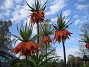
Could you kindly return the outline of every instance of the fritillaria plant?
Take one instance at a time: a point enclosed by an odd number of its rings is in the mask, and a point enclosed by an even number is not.
[[[85,44],[85,46],[88,50],[89,48],[89,37],[87,33],[86,34],[82,36],[81,41],[82,42],[86,43]]]
[[[27,25],[27,22],[26,25],[23,25],[23,23],[19,29],[17,25],[17,29],[20,36],[17,36],[13,34],[13,36],[14,36],[18,39],[16,41],[20,40],[21,42],[17,44],[17,45],[13,50],[16,54],[20,53],[21,56],[25,55],[26,57],[26,67],[28,66],[27,63],[28,63],[27,60],[28,56],[35,54],[37,51],[38,53],[38,49],[42,47],[41,46],[35,42],[35,41],[38,36],[39,35],[35,35],[32,39],[31,37],[33,28],[33,25],[31,24]]]
[[[50,29],[50,25],[49,27],[50,23],[49,25],[46,21],[46,23],[44,23],[41,27],[42,39],[41,40],[42,44],[44,44],[46,45],[46,53],[47,55],[47,45],[49,45],[52,41],[50,37],[51,34],[53,34],[53,29]],[[46,55],[46,60],[47,60],[47,56]]]
[[[54,39],[60,43],[61,41],[63,45],[64,56],[64,60],[65,66],[66,67],[66,56],[65,47],[64,42],[65,44],[66,38],[67,40],[72,33],[67,30],[67,29],[71,23],[70,24],[68,20],[67,22],[67,18],[65,16],[63,17],[61,12],[60,16],[58,16],[57,20],[57,24],[53,25],[53,27],[54,27],[56,31],[55,32]]]
[[[45,6],[48,0],[42,5],[41,6],[41,1],[37,0],[35,0],[35,4],[32,6],[31,6],[26,2],[28,6],[31,10],[29,11],[31,11],[30,18],[30,23],[36,23],[37,25],[37,34],[39,34],[39,23],[40,23],[44,21],[44,14],[45,16],[44,11],[46,7],[47,6]],[[38,36],[37,42],[39,45],[39,38]],[[38,58],[38,54],[37,52],[37,56]]]

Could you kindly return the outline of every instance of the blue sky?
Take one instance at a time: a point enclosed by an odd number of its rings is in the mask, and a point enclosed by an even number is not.
[[[75,54],[75,52],[78,51],[79,45],[78,47],[79,43],[78,41],[79,39],[79,32],[80,34],[79,27],[80,29],[82,24],[83,26],[83,23],[89,22],[89,1],[87,0],[48,0],[47,6],[45,12],[45,18],[47,18],[52,19],[50,20],[54,23],[56,23],[57,18],[57,14],[59,15],[61,11],[64,14],[62,15],[69,16],[67,15],[71,16],[68,18],[71,18],[72,23],[73,22],[70,26],[68,30],[73,33],[70,38],[70,40],[67,40],[65,44],[66,48],[67,55],[70,54],[76,55]],[[29,8],[26,3],[26,1],[31,5],[34,3],[34,0],[4,0],[0,0],[0,20],[9,20],[9,19],[13,22],[13,26],[10,29],[10,30],[13,34],[17,34],[16,25],[18,23],[29,21],[29,20],[30,11],[26,10],[29,9]],[[60,45],[57,43],[56,42],[57,46],[57,54],[63,58],[62,46],[60,43]],[[41,1],[43,5],[44,1],[47,1],[45,0],[44,0]],[[36,27],[34,30],[34,33],[36,33],[35,30],[36,32]]]

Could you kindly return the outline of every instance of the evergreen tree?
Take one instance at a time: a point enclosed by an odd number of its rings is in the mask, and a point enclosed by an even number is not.
[[[0,21],[0,49],[8,50],[8,51],[12,49],[12,45],[10,44],[12,44],[10,36],[11,36],[11,31],[10,33],[9,29],[12,25],[12,23],[9,19],[8,21]]]

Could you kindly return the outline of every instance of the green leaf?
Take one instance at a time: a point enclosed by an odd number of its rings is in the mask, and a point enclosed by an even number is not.
[[[40,9],[40,5],[38,0],[37,1],[36,10],[39,11]]]
[[[44,3],[44,4],[41,9],[44,11],[46,6],[45,6],[48,1],[48,0]]]
[[[46,7],[45,5],[42,9],[44,11]]]
[[[57,30],[58,29],[57,26],[53,25],[53,27]]]
[[[30,64],[30,61],[34,66],[35,67],[37,66],[37,59],[35,55],[31,55],[28,59]]]
[[[40,55],[39,58],[39,62],[41,62],[44,58],[52,53],[55,49],[53,49],[53,50],[47,53],[48,54]]]
[[[12,35],[17,38],[17,39],[22,41],[22,39],[20,37],[13,34],[10,35]]]
[[[38,34],[37,34],[29,40],[34,41],[38,38],[38,36],[43,35],[40,33]]]
[[[20,32],[18,28],[18,23],[17,26],[17,30],[20,35]]]
[[[20,29],[20,36],[21,36],[23,40],[25,40],[24,35],[24,34],[21,28]]]
[[[35,11],[35,9],[28,4],[26,0],[27,5],[31,8],[31,11]]]
[[[45,66],[46,62],[54,58],[55,57],[51,57],[41,63],[39,66]]]

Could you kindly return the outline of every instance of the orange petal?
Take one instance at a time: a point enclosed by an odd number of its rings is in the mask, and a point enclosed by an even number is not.
[[[85,47],[89,49],[89,43],[87,43],[86,42]]]
[[[50,43],[51,41],[51,40],[50,36],[44,36],[42,37],[42,41],[43,45],[45,43]]]
[[[25,45],[25,43],[24,42],[20,42],[13,50],[16,54],[20,52],[21,50],[22,48],[23,50],[23,45]]]
[[[33,46],[32,45],[31,41],[30,41],[26,43],[26,49],[30,50],[29,49]]]

